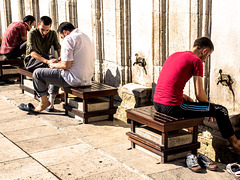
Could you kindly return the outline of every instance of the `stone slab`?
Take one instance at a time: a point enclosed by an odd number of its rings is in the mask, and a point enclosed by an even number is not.
[[[16,159],[25,158],[29,156],[14,144],[6,138],[0,138],[0,142],[1,146],[0,151],[0,163],[3,162],[11,161]]]
[[[124,168],[121,164],[105,155],[100,153],[96,150],[92,150],[94,151],[89,151],[85,153],[77,160],[71,161],[64,163],[59,164],[52,166],[48,166],[48,170],[49,169],[55,174],[62,179],[66,180],[70,180],[88,176],[96,175],[101,173],[115,170]]]
[[[16,131],[22,129],[27,129],[29,128],[41,126],[45,125],[44,123],[39,120],[34,116],[30,115],[32,116],[27,117],[29,118],[21,119],[24,117],[19,117],[19,119],[14,120],[16,121],[12,121],[1,123],[0,124],[0,132],[4,133],[7,132]]]
[[[60,134],[45,137],[33,139],[22,141],[17,142],[18,146],[19,146],[29,153],[34,153],[42,151],[44,151],[57,148],[71,145],[80,144],[80,142],[67,135],[63,133],[58,133]]]
[[[43,173],[41,174],[33,175],[26,177],[17,178],[16,180],[59,180],[58,178],[51,173]]]
[[[170,148],[178,146],[192,143],[192,134],[187,132],[183,130],[178,130],[180,131],[173,131],[168,133],[169,138],[168,139],[168,147]],[[153,129],[149,127],[144,126],[142,127],[137,127],[136,129],[136,133],[143,137],[148,139],[152,141],[157,143],[158,144],[163,145],[162,142],[162,137],[161,132]]]
[[[14,161],[10,161],[2,163],[0,163],[0,174],[1,174],[0,178],[5,180],[10,179],[22,179],[27,177],[44,173],[46,173],[49,171],[31,158],[22,158],[24,159],[19,159]]]
[[[25,129],[18,130],[9,132],[6,132],[5,135],[9,138],[15,142],[28,140],[33,139],[44,137],[55,135],[57,135],[59,132],[60,131],[55,128],[48,126],[44,125],[46,126],[33,127]]]
[[[97,174],[94,175],[81,177],[81,180],[90,180],[103,179],[101,180],[106,179],[106,180],[109,179],[122,179],[122,180],[124,179],[129,180],[127,179],[138,180],[142,180],[146,179],[144,175],[139,175],[132,171],[130,171],[126,169],[122,168],[123,169],[117,169],[110,171],[104,172]]]
[[[33,153],[32,156],[40,162],[46,166],[52,166],[57,164],[61,164],[69,161],[73,161],[77,159],[81,159],[82,156],[90,151],[94,151],[90,147],[85,144],[77,144],[77,145],[62,147],[55,149],[48,150],[41,152]]]

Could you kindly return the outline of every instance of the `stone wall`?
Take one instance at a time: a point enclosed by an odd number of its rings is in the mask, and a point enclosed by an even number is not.
[[[175,51],[180,51],[189,50],[192,46],[193,41],[200,36],[207,36],[211,37],[215,45],[215,50],[205,67],[204,80],[204,87],[212,102],[220,103],[227,107],[231,112],[238,113],[239,101],[239,69],[238,53],[239,45],[238,41],[240,26],[238,20],[240,16],[238,9],[240,2],[233,0],[228,1],[208,0],[151,0],[57,0],[0,0],[0,32],[2,35],[10,22],[21,20],[26,14],[32,14],[37,18],[47,14],[52,17],[54,22],[53,29],[56,29],[59,24],[64,21],[70,21],[92,38],[96,48],[96,53],[95,80],[119,87],[120,99],[122,95],[122,86],[129,83],[133,83],[142,85],[151,88],[152,83],[156,83],[163,64],[166,58]],[[217,80],[219,69],[233,78],[233,88],[235,95],[235,103],[231,92],[227,86],[217,85]],[[132,66],[136,60],[136,52],[140,58],[144,58],[146,62],[146,73],[143,67],[137,65]],[[191,79],[185,88],[184,92],[194,98],[193,84]]]

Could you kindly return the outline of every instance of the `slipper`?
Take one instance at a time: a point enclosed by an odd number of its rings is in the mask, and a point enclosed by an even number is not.
[[[33,115],[39,114],[39,112],[32,110],[35,109],[34,105],[32,103],[24,104],[23,103],[18,106],[20,110],[27,111],[28,111],[28,114],[35,114]]]
[[[226,170],[231,174],[235,175],[236,177],[240,177],[240,165],[236,163],[231,163],[226,166]]]

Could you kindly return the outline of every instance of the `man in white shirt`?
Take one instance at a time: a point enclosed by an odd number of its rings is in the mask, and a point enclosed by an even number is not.
[[[62,22],[59,26],[57,31],[63,40],[61,50],[61,58],[55,61],[55,63],[50,63],[49,66],[51,68],[40,68],[36,69],[33,73],[33,83],[34,89],[40,97],[40,101],[39,105],[35,108],[31,105],[27,104],[28,105],[21,104],[19,107],[20,109],[34,112],[34,113],[38,113],[46,109],[50,104],[47,97],[48,93],[48,84],[50,84],[61,87],[65,87],[74,86],[74,87],[91,85],[91,80],[94,74],[95,58],[94,46],[88,36],[80,31],[80,30],[75,28],[71,23],[67,22]]]

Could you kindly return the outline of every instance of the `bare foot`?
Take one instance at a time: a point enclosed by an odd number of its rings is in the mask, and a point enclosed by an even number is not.
[[[49,106],[51,105],[49,104],[51,104],[48,100],[47,103],[43,104],[41,101],[39,104],[35,109],[36,112],[40,112],[44,110]]]

